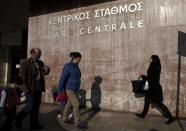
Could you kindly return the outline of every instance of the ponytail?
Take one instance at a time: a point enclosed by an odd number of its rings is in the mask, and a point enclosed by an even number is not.
[[[78,58],[78,57],[82,57],[82,55],[78,52],[71,52],[69,56],[72,60]]]

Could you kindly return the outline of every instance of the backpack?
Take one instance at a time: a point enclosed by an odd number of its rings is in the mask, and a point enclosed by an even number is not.
[[[3,87],[0,87],[0,101],[1,99],[1,95],[3,94],[1,94],[3,90],[6,92],[7,95],[7,93],[7,89]],[[6,97],[5,101],[7,101],[7,96]],[[4,103],[6,104],[6,102]]]
[[[0,127],[2,127],[2,126],[6,120],[6,114],[4,113],[0,113]],[[1,99],[1,94],[3,90],[7,91],[6,90],[4,87],[0,87],[0,101]],[[6,103],[6,98],[5,100],[5,105]]]
[[[13,99],[12,98],[13,93],[12,95],[12,89],[7,87],[6,88],[4,87],[0,87],[0,101],[1,99],[1,94],[3,90],[6,92],[5,105],[3,106],[11,108],[13,105],[14,105],[18,103],[12,102]]]

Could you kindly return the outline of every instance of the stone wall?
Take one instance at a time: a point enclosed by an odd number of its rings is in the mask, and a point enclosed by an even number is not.
[[[151,55],[156,54],[160,57],[162,66],[161,81],[164,93],[164,102],[175,115],[176,109],[177,87],[178,59],[177,49],[178,45],[178,31],[186,32],[186,1],[180,0],[118,0],[113,2],[108,2],[100,4],[63,11],[54,13],[35,16],[29,18],[29,26],[28,49],[34,47],[38,47],[42,49],[42,59],[51,67],[51,71],[50,75],[46,77],[46,82],[47,92],[50,92],[56,86],[64,64],[70,60],[69,55],[70,51],[78,51],[82,53],[82,60],[80,64],[82,75],[82,81],[81,88],[86,90],[86,98],[91,99],[91,89],[96,75],[102,77],[102,82],[98,88],[100,88],[101,102],[101,108],[105,109],[129,112],[140,112],[143,108],[143,99],[135,98],[132,92],[131,80],[137,79],[140,73],[146,73],[149,63],[149,59]],[[186,118],[186,69],[186,58],[182,58],[181,65],[181,70],[180,103],[179,107],[181,116]],[[128,12],[113,14],[107,14],[104,16],[95,18],[95,10],[117,7],[121,6],[127,5],[132,7]],[[65,22],[57,23],[57,17],[66,16],[89,11],[90,18],[82,20],[71,21],[69,16],[69,22]],[[46,102],[52,102],[52,99],[49,94],[44,96]],[[135,6],[139,4],[142,6],[143,10],[135,10]],[[149,113],[156,114],[160,114],[153,108]],[[90,106],[90,101],[86,103]]]

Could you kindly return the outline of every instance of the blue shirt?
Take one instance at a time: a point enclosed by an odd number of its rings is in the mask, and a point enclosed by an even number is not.
[[[66,63],[64,66],[62,73],[60,77],[60,81],[59,79],[57,90],[58,94],[62,92],[65,89],[77,91],[79,90],[81,81],[81,73],[79,68],[78,65],[72,62],[68,62],[70,63]]]

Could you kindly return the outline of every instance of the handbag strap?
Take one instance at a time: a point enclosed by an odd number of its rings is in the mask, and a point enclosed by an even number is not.
[[[141,77],[142,78],[142,76],[141,74],[138,78],[139,81]],[[142,80],[143,80],[144,79],[142,79]]]

